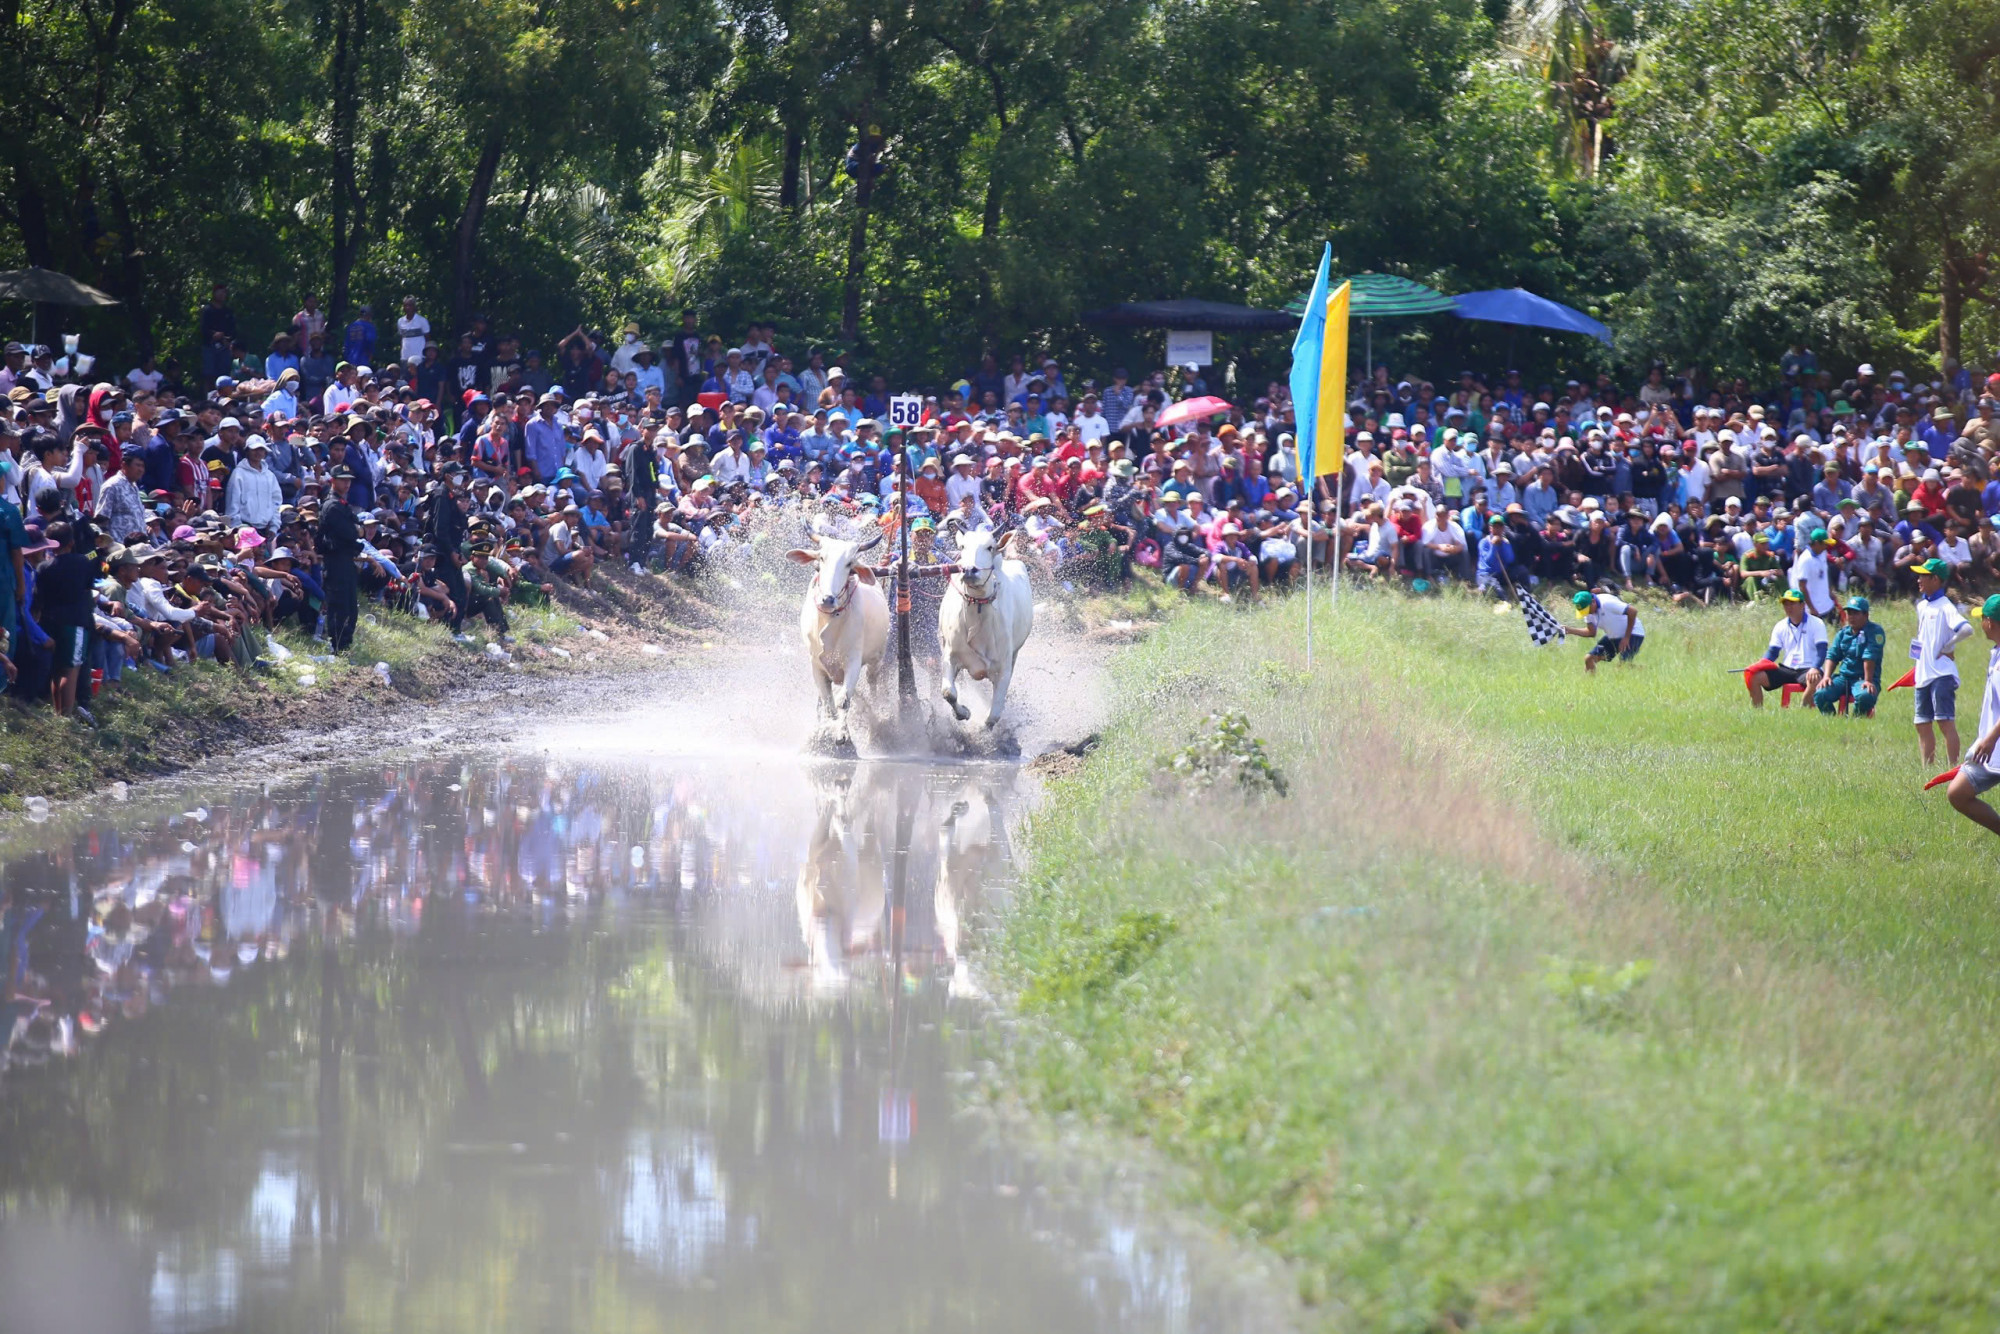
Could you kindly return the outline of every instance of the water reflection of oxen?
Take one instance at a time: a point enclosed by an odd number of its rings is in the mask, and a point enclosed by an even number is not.
[[[999,826],[994,807],[994,795],[987,786],[968,784],[951,804],[938,830],[938,860],[934,906],[934,920],[939,949],[951,968],[950,991],[954,996],[978,994],[965,955],[965,913],[1002,857],[995,835]]]
[[[848,957],[868,952],[878,944],[883,930],[887,887],[896,845],[897,787],[893,766],[865,763],[824,765],[814,770],[815,816],[797,879],[797,904],[801,934],[807,947],[809,967],[816,982],[830,985],[845,981]]]
[[[947,969],[954,994],[976,992],[965,958],[967,921],[986,881],[1005,857],[998,841],[1000,799],[989,776],[972,769],[952,773],[887,763],[825,764],[812,772],[816,808],[799,867],[795,896],[799,927],[814,985],[831,989],[845,983],[858,956],[874,955],[911,978]]]

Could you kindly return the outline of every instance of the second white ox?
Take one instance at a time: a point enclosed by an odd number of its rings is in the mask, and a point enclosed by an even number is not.
[[[960,670],[991,684],[991,699],[984,726],[991,727],[1001,716],[1018,655],[1032,632],[1033,602],[1027,572],[1022,562],[1001,557],[993,531],[984,528],[959,535],[957,563],[963,571],[951,578],[938,615],[942,662],[942,695],[960,721],[968,720],[970,713],[958,700],[957,681]]]
[[[857,685],[865,670],[872,686],[887,644],[890,614],[884,594],[859,558],[882,541],[880,533],[859,544],[823,535],[817,538],[813,550],[795,549],[786,554],[794,562],[816,566],[801,609],[800,629],[824,714],[844,722]]]

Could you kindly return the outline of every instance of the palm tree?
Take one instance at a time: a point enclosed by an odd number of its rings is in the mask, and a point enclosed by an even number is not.
[[[1614,39],[1610,12],[1592,0],[1524,0],[1514,8],[1506,25],[1502,46],[1511,62],[1543,84],[1549,104],[1556,116],[1558,160],[1586,180],[1596,176],[1604,160],[1606,141],[1605,126],[1616,108],[1610,89],[1629,70],[1629,53]]]

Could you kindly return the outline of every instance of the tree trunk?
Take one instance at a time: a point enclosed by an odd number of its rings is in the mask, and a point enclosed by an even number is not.
[[[367,0],[342,0],[336,10],[332,68],[332,126],[333,169],[332,192],[332,277],[327,310],[329,332],[345,329],[350,277],[357,254],[364,220],[357,215],[358,190],[356,178],[355,147],[359,107],[358,76],[365,33]]]
[[[24,137],[8,135],[14,190],[14,204],[26,260],[31,267],[57,268],[53,252],[46,198],[31,172]],[[34,309],[33,323],[39,338],[42,330],[56,327],[60,309],[47,303],[37,303]]]
[[[803,151],[803,137],[795,128],[787,127],[785,134],[783,167],[779,199],[780,206],[793,211],[798,207],[801,166]]]
[[[867,230],[875,176],[878,147],[876,137],[868,133],[870,112],[866,109],[856,120],[861,135],[855,203],[855,216],[850,232],[844,289],[841,331],[843,342],[851,348],[858,342],[862,283],[865,265]]]
[[[1962,363],[1961,353],[1964,306],[1967,297],[1975,293],[1984,276],[1983,265],[1977,257],[1968,257],[1947,225],[1942,231],[1941,260],[1939,270],[1939,319],[1938,344],[1941,367],[1947,361]]]
[[[121,294],[139,361],[156,352],[149,311],[145,298],[144,253],[136,232],[128,200],[119,177],[114,172],[110,178],[110,193],[120,241],[119,269]]]
[[[453,332],[448,336],[455,345],[456,332],[466,328],[477,301],[476,246],[480,226],[491,195],[505,146],[505,128],[497,118],[488,128],[468,189],[466,204],[456,227],[454,261]]]

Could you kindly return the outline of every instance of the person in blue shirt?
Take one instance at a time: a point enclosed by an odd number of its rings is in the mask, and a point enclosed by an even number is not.
[[[1528,571],[1516,561],[1513,545],[1507,538],[1504,517],[1492,514],[1486,521],[1487,533],[1479,541],[1477,565],[1477,585],[1480,590],[1505,595],[1510,581],[1515,590],[1528,584]]]
[[[141,488],[149,494],[160,491],[177,491],[180,486],[179,454],[174,443],[184,428],[184,420],[177,410],[170,409],[156,418],[156,437],[144,447],[145,471],[141,480]]]
[[[372,320],[372,308],[365,304],[360,307],[357,318],[348,325],[344,333],[345,360],[356,365],[373,365],[378,332]]]
[[[301,360],[290,332],[281,332],[274,336],[269,354],[264,359],[264,376],[274,381],[280,379],[286,369],[296,371],[300,370]]]

